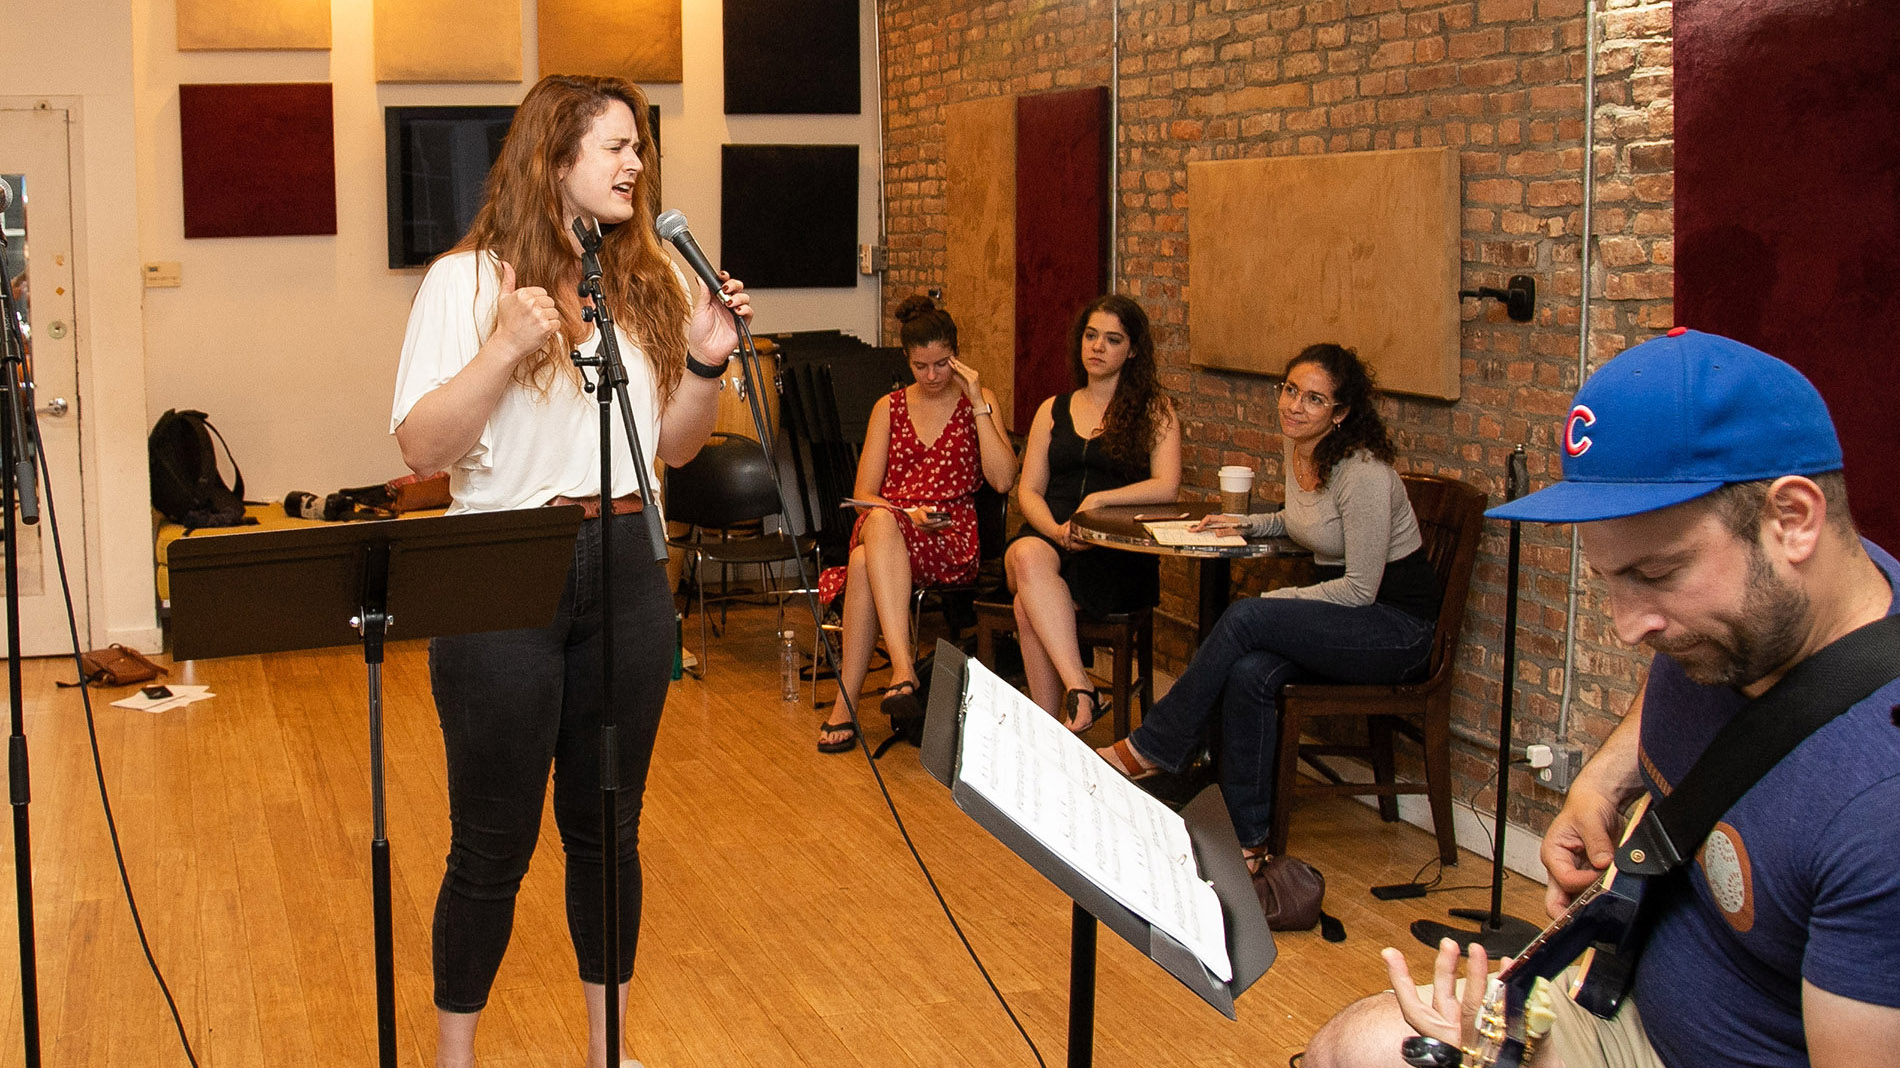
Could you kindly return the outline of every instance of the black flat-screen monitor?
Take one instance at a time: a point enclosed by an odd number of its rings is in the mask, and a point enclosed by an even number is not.
[[[466,232],[482,202],[485,179],[500,150],[515,109],[511,106],[406,106],[385,108],[386,162],[389,267],[394,268],[421,266],[452,247]]]

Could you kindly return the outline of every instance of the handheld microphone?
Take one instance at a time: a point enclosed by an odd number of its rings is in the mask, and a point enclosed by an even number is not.
[[[670,210],[663,213],[656,219],[655,228],[659,237],[675,245],[682,256],[707,287],[710,293],[719,294],[723,284],[715,270],[690,234],[685,216],[677,210]]]

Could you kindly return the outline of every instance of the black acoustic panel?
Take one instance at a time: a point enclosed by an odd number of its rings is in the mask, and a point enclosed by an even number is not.
[[[725,111],[729,114],[857,114],[861,113],[858,0],[724,0]]]
[[[854,145],[725,145],[722,152],[721,266],[752,288],[855,287],[858,201],[858,147]]]

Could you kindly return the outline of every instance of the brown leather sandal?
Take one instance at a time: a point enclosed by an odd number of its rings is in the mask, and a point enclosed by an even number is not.
[[[1099,748],[1095,751],[1120,774],[1132,781],[1139,781],[1161,774],[1163,769],[1146,759],[1125,738],[1107,747]]]

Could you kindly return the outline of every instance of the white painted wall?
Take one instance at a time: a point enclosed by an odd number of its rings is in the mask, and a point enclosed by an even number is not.
[[[378,85],[373,81],[372,4],[335,2],[332,49],[312,52],[178,52],[174,0],[10,0],[0,34],[0,96],[70,96],[82,121],[75,175],[75,215],[82,274],[79,321],[93,630],[89,640],[157,648],[144,434],[165,408],[192,407],[208,411],[241,461],[252,499],[279,499],[293,488],[319,492],[384,480],[404,471],[386,424],[403,323],[421,272],[387,269],[382,114],[385,105],[516,103],[536,75],[534,0],[524,0],[524,83],[504,85]],[[315,81],[333,84],[339,231],[334,237],[184,239],[176,88],[180,83]],[[684,0],[684,83],[645,87],[663,112],[664,205],[685,212],[702,247],[719,259],[719,147],[725,143],[856,143],[861,146],[860,241],[876,241],[878,150],[872,0],[862,2],[863,114],[856,116],[724,116],[719,3]],[[875,341],[879,312],[878,280],[864,277],[854,289],[757,291],[755,328],[763,332],[836,327]],[[140,263],[178,260],[184,275],[180,288],[142,290]]]
[[[134,124],[134,53],[132,25],[125,0],[9,0],[0,29],[0,95],[29,104],[39,98],[70,109],[77,128],[73,144],[73,199],[83,487],[55,487],[66,515],[83,506],[88,545],[65,545],[68,560],[84,559],[88,573],[90,633],[80,636],[92,646],[117,641],[147,649],[157,648],[145,440],[145,368],[140,319],[139,200],[130,184],[143,146]]]
[[[138,119],[150,150],[140,158],[142,259],[180,261],[185,285],[146,293],[145,340],[149,363],[148,423],[169,407],[195,407],[209,412],[243,465],[250,498],[279,500],[289,490],[325,491],[384,480],[405,471],[387,429],[389,399],[406,314],[421,271],[387,269],[383,106],[425,104],[513,104],[536,78],[534,0],[524,2],[524,83],[501,85],[378,85],[374,82],[372,5],[346,2],[333,5],[333,46],[329,52],[183,53],[176,50],[173,0],[134,0],[150,14],[138,94]],[[183,238],[177,88],[181,82],[328,81],[334,86],[339,232],[333,237],[190,239]],[[867,1],[862,42],[865,113],[857,116],[724,116],[720,4],[685,0],[683,84],[645,86],[662,115],[663,204],[685,212],[702,247],[718,260],[720,146],[725,143],[860,143],[862,241],[876,241],[877,90]],[[873,337],[880,301],[874,278],[849,289],[760,291],[754,295],[758,331],[835,328]]]

